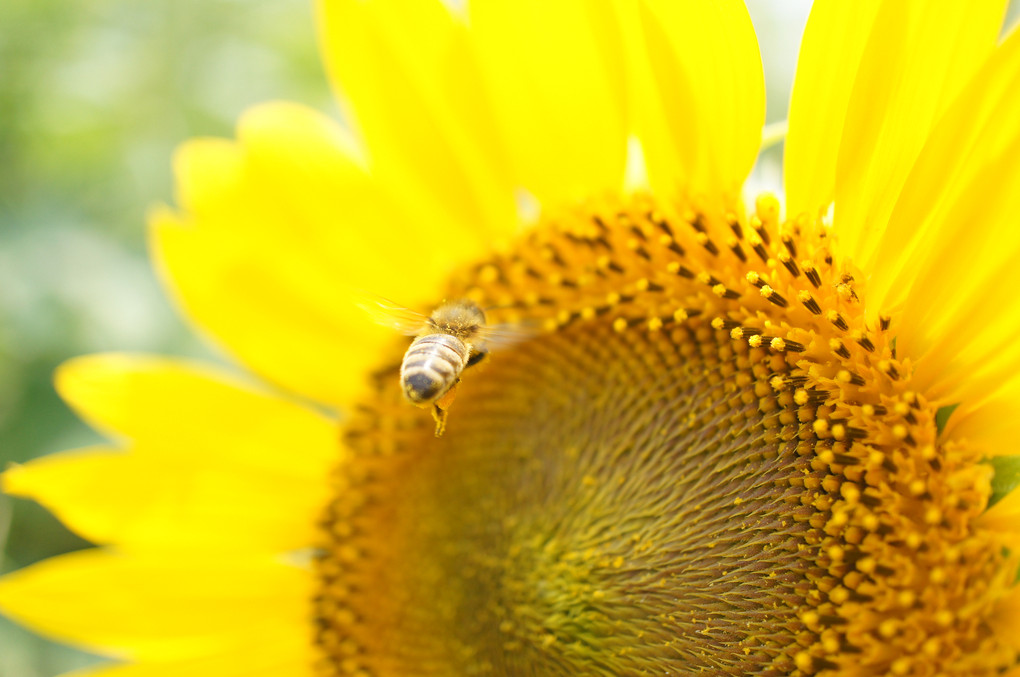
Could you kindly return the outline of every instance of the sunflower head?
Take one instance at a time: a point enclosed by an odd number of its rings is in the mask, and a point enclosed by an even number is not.
[[[119,447],[70,452],[7,471],[5,489],[41,501],[102,548],[58,558],[0,579],[0,608],[48,633],[129,662],[98,674],[490,675],[665,674],[995,676],[1020,674],[1017,496],[1010,488],[1020,352],[1010,339],[1020,309],[1003,284],[1020,244],[1011,223],[1019,207],[1020,36],[997,42],[1005,3],[817,2],[807,25],[790,112],[783,196],[740,194],[759,148],[764,105],[761,65],[747,11],[741,3],[477,2],[457,11],[423,0],[400,4],[324,0],[318,4],[324,58],[348,110],[347,127],[291,103],[261,106],[243,117],[236,141],[193,140],[176,157],[181,206],[152,214],[153,258],[183,310],[267,385],[261,386],[177,360],[101,355],[64,366],[57,386],[82,415],[114,436]],[[362,291],[387,299],[388,320],[366,314]],[[540,209],[522,224],[520,195]]]

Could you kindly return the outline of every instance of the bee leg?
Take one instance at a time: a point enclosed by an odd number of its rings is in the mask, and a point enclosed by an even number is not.
[[[455,398],[457,386],[459,383],[459,379],[452,387],[437,400],[433,407],[432,415],[436,423],[435,436],[440,438],[445,430],[447,411]]]
[[[433,406],[432,414],[436,425],[435,430],[435,437],[441,437],[445,431],[447,415],[447,411],[437,404]]]
[[[473,366],[479,363],[485,359],[488,355],[488,351],[482,350],[477,350],[471,353],[465,365],[465,368]]]

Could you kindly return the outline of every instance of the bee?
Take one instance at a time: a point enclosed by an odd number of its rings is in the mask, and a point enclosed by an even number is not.
[[[435,434],[439,438],[445,430],[448,409],[454,400],[461,375],[465,369],[481,362],[488,354],[489,347],[497,343],[504,346],[517,341],[527,335],[522,329],[510,331],[487,324],[485,311],[472,301],[462,299],[442,303],[428,317],[384,300],[376,300],[374,307],[362,305],[381,324],[394,327],[405,334],[415,336],[404,356],[400,368],[401,391],[410,403],[423,408],[430,408],[436,425]]]

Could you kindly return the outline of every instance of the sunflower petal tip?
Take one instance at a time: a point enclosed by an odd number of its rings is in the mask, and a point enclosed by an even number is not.
[[[66,361],[59,365],[54,372],[53,377],[54,386],[59,395],[66,401],[82,386],[88,383],[88,373],[95,360],[95,356],[87,355],[73,358]]]
[[[2,472],[0,472],[0,492],[12,496],[22,497],[26,495],[23,481],[24,475],[23,465],[15,462],[8,462]]]
[[[264,146],[278,138],[286,138],[288,144],[293,144],[298,137],[308,136],[308,142],[314,144],[326,143],[341,155],[351,159],[358,165],[364,166],[366,162],[364,151],[350,130],[325,113],[295,102],[283,100],[274,100],[255,105],[248,109],[240,116],[236,128],[237,140],[236,149]]]
[[[55,370],[53,374],[53,384],[54,388],[60,397],[68,402],[68,393],[72,390],[78,368],[82,358],[77,357],[66,361],[59,365]]]
[[[179,213],[167,204],[161,202],[150,205],[146,211],[145,220],[150,228],[160,227],[166,224],[174,224],[179,223],[180,219]]]
[[[53,379],[55,389],[63,400],[73,406],[78,403],[86,402],[100,390],[106,388],[110,380],[123,376],[127,372],[138,368],[145,358],[141,356],[117,352],[111,352],[79,356],[66,361],[56,368]]]

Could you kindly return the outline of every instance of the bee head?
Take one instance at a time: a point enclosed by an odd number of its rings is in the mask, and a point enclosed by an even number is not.
[[[486,319],[484,311],[473,302],[469,300],[459,300],[457,301],[444,303],[433,312],[429,319],[428,324],[437,331],[453,335],[463,340],[467,340],[474,336],[484,327]]]

